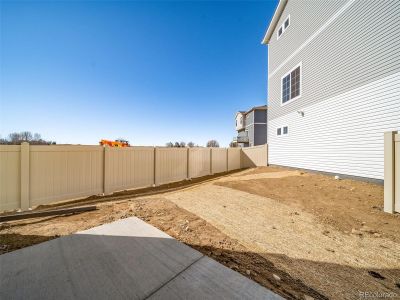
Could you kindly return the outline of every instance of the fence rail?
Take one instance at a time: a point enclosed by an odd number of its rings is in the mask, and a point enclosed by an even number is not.
[[[389,213],[400,212],[400,135],[396,130],[391,132],[386,132],[384,138],[384,211]]]
[[[116,148],[96,146],[55,145],[41,146],[24,143],[20,146],[10,145],[0,145],[0,211],[7,210],[21,209],[25,210],[34,206],[100,194],[108,194],[122,190],[147,187],[244,168],[263,165],[267,165],[267,145],[248,148],[175,148],[153,147],[138,147]]]

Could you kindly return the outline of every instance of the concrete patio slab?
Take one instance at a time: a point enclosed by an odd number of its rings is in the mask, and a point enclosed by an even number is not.
[[[137,218],[133,217],[97,227],[71,235],[9,253],[0,256],[0,299],[129,299],[145,299],[150,296],[165,299],[195,297],[207,298],[276,299],[276,295],[243,276],[204,256],[199,252],[181,243],[159,230]]]
[[[222,265],[209,257],[204,256],[175,278],[166,285],[153,294],[149,299],[189,299],[193,300],[200,299],[272,299],[281,299],[283,298],[267,290],[263,287],[253,281],[230,269]]]

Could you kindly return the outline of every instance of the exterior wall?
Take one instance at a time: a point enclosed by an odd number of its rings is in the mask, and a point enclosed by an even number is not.
[[[269,163],[279,165],[378,179],[383,179],[383,135],[385,131],[400,130],[400,73],[397,73],[342,94],[304,108],[304,118],[297,111],[269,121]],[[289,131],[288,135],[276,136],[276,128],[283,125],[288,126]]]
[[[239,112],[236,116],[235,121],[236,122],[235,125],[236,130],[240,130],[244,128],[245,126],[245,121],[244,114],[240,113]]]
[[[254,123],[266,123],[267,121],[267,110],[256,110],[254,113]]]
[[[265,124],[255,124],[254,127],[254,141],[253,146],[263,145],[267,143],[267,125]]]
[[[246,126],[246,130],[249,138],[249,141],[248,146],[254,146],[254,131],[255,133],[254,128],[255,130],[254,125],[255,124],[251,124]]]
[[[298,48],[313,34],[331,17],[349,0],[330,0],[308,1],[303,1],[289,0],[282,14],[271,38],[269,44],[269,58],[270,56],[269,67],[270,71],[274,70]],[[290,25],[288,28],[278,40],[277,38],[277,32],[280,26],[290,14]]]
[[[256,110],[249,113],[250,117],[248,119],[249,122],[246,126],[246,130],[248,131],[249,141],[249,147],[266,144],[267,142],[267,115],[266,110]]]
[[[288,1],[284,14],[290,10],[291,25],[278,41],[274,33],[269,46],[269,102],[269,121],[312,104],[317,103],[398,72],[400,68],[400,56],[398,52],[400,45],[400,2],[395,0],[383,1],[368,0],[364,1],[357,1],[349,0],[344,3],[335,1],[322,2],[328,7],[334,3],[341,3],[337,7],[338,11],[342,13],[301,49],[301,45],[283,57],[275,48],[288,47],[294,42],[290,32],[296,30],[295,34],[298,35],[296,24],[297,19],[304,19],[311,24],[316,17],[310,18],[303,13],[317,5],[318,1]],[[301,62],[302,64],[302,71],[301,98],[281,106],[281,77]],[[274,61],[279,61],[279,67],[272,66]],[[317,24],[326,23],[326,16]],[[342,11],[343,4],[347,6]],[[304,38],[301,44],[305,44]]]
[[[398,51],[400,44],[400,1],[352,1],[293,1],[289,0],[269,44],[269,101],[268,124],[269,163],[274,164],[379,179],[383,179],[383,131],[399,129],[400,124],[400,100],[399,87],[400,58]],[[281,105],[281,77],[300,63],[302,64],[301,97],[291,102]],[[289,13],[291,25],[277,41],[276,31]],[[277,127],[289,126],[289,135],[277,137],[276,133]],[[303,118],[298,111],[304,112]]]

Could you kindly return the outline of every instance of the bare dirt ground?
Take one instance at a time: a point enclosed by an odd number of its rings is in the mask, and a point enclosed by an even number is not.
[[[279,168],[267,167],[248,170],[203,182],[199,181],[194,185],[168,192],[128,199],[129,193],[120,194],[123,200],[113,197],[108,202],[98,203],[98,210],[70,216],[41,218],[3,223],[0,227],[0,254],[119,219],[135,215],[209,256],[289,299],[306,299],[310,297],[317,299],[360,299],[359,292],[386,293],[393,299],[400,298],[400,216],[382,213],[383,195],[383,186],[350,180],[336,180],[332,177]]]

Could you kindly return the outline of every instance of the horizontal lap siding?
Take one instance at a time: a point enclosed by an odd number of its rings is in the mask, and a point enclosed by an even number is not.
[[[269,70],[273,71],[308,38],[316,31],[348,1],[346,0],[329,0],[307,1],[289,0],[282,14],[269,43]],[[289,14],[290,16],[290,25],[288,28],[278,40],[277,38],[277,32],[280,26],[286,19]]]
[[[383,132],[400,129],[400,72],[351,91],[304,108],[304,118],[296,112],[271,120],[269,126],[269,163],[274,164],[365,177],[383,179]],[[290,133],[286,136],[276,136],[276,128],[287,125]]]
[[[278,57],[279,47],[274,41],[269,44],[270,62],[274,60],[275,66],[269,69],[269,101],[268,124],[269,163],[294,167],[380,179],[383,179],[383,135],[384,131],[400,129],[400,1],[376,1],[368,0],[340,3],[338,10],[348,3],[350,4],[336,19],[294,56],[290,56],[308,37],[304,36],[299,43],[282,57]],[[281,77],[302,61],[302,74],[301,97],[281,107]],[[300,8],[295,1],[289,1],[287,9],[291,16],[291,30],[297,30],[295,20],[302,17],[315,31],[307,34],[311,36],[319,28],[314,28],[315,20],[308,18],[305,11],[321,4],[312,1],[304,2],[304,6]],[[289,127],[289,135],[276,136],[276,130],[284,125]],[[279,41],[292,48],[288,29]],[[329,12],[328,16],[314,15],[320,24],[324,24],[333,12]],[[275,68],[290,57],[281,68]],[[304,111],[303,118],[298,111]]]
[[[21,193],[20,176],[21,172],[20,155],[20,146],[0,146],[0,210],[11,210],[16,209],[20,207],[20,197]]]
[[[268,117],[270,121],[286,114],[346,92],[388,76],[400,71],[400,55],[398,55],[400,46],[400,1],[356,1],[351,6],[295,56],[291,59],[269,79],[269,110]],[[302,96],[298,99],[281,107],[281,77],[300,62],[302,62]],[[290,17],[303,18],[302,11],[293,11]],[[309,1],[305,7],[311,7],[315,2]],[[270,53],[274,48],[274,44],[269,45]],[[269,56],[270,62],[274,60],[273,56]],[[288,39],[285,44],[291,44]],[[270,68],[270,73],[274,70]]]

